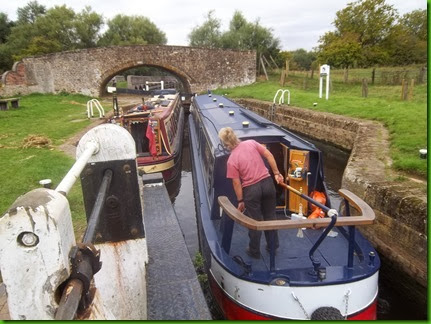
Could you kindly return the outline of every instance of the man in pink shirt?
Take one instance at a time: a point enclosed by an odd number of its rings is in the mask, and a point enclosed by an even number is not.
[[[278,169],[276,162],[271,152],[262,145],[253,140],[240,141],[237,137],[232,128],[226,127],[219,130],[219,137],[222,141],[224,146],[231,152],[227,162],[227,178],[231,178],[233,186],[238,202],[238,210],[242,212],[246,211],[247,215],[256,220],[271,220],[275,219],[276,193],[273,181],[268,170],[265,165],[263,158],[266,159],[273,172],[276,183],[284,180]],[[250,240],[247,252],[252,258],[260,258],[260,245],[261,231],[249,230],[249,234]],[[271,232],[273,232],[275,248],[278,248],[278,235],[276,231],[265,231],[267,246],[267,250],[269,251]]]

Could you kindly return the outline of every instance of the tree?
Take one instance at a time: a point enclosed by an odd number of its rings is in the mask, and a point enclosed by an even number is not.
[[[107,22],[108,30],[103,35],[100,40],[99,45],[105,46],[110,45],[122,45],[145,44],[166,44],[167,40],[164,32],[158,29],[156,25],[147,18],[142,16],[127,16],[119,14]]]
[[[269,58],[270,56],[277,57],[279,50],[279,40],[273,36],[271,29],[261,26],[259,20],[252,23],[247,21],[240,11],[235,11],[229,25],[229,30],[220,33],[220,20],[213,16],[214,11],[210,11],[207,15],[206,21],[200,26],[195,27],[189,35],[189,45],[214,48],[226,48],[244,50],[256,50],[258,57],[262,54]]]
[[[99,40],[99,34],[102,27],[104,23],[102,16],[94,12],[92,12],[91,7],[87,6],[76,16],[75,26],[76,34],[79,48],[89,48],[96,47]]]
[[[425,63],[427,60],[427,14],[426,10],[416,10],[404,15],[396,26],[392,30],[384,45],[387,49],[389,54],[391,64],[402,64]]]
[[[312,62],[316,60],[316,55],[313,51],[308,52],[304,49],[299,49],[292,52],[293,55],[292,58],[299,68],[303,70],[310,70],[311,68]]]
[[[364,66],[369,66],[377,64],[383,64],[387,61],[389,56],[384,44],[391,33],[398,17],[397,11],[392,6],[385,3],[385,0],[360,0],[348,4],[347,7],[337,12],[336,17],[333,23],[336,29],[335,31],[329,32],[319,39],[319,52],[323,52],[318,57],[328,57],[328,53],[332,53],[332,55],[342,55],[342,58],[331,59],[345,66],[350,66],[356,60],[359,65]],[[357,49],[359,53],[353,53]],[[344,40],[348,44],[343,44]]]
[[[274,37],[272,29],[264,27],[260,24],[259,19],[252,23],[247,21],[240,11],[235,11],[230,23],[228,31],[224,32],[221,36],[221,46],[224,48],[228,48],[246,50],[256,50],[258,57],[262,54],[269,58],[270,57],[276,57],[279,52],[280,42],[278,38]]]
[[[427,9],[421,10],[415,10],[409,13],[407,13],[401,18],[400,23],[401,26],[405,27],[408,32],[422,41],[427,41]]]
[[[335,67],[341,67],[345,69],[344,81],[347,82],[348,78],[348,69],[354,65],[357,62],[361,60],[361,45],[358,39],[359,35],[352,33],[346,33],[341,36],[334,33],[328,32],[319,40],[322,44],[318,54],[319,62],[328,64]]]
[[[200,26],[195,26],[188,36],[190,46],[216,48],[221,46],[220,20],[214,17],[213,18],[214,11],[212,10],[207,13],[206,21]]]
[[[3,13],[0,12],[0,44],[4,44],[6,41],[11,32],[11,28],[13,27],[14,23],[10,21],[9,20],[7,14]]]
[[[17,14],[18,18],[17,20],[17,24],[30,24],[35,23],[37,17],[44,15],[46,12],[46,7],[42,5],[41,5],[36,1],[30,1],[25,7],[19,8],[17,10]]]
[[[60,6],[56,6],[48,10],[45,15],[38,17],[33,25],[36,33],[36,37],[42,36],[48,38],[51,42],[55,42],[60,45],[57,51],[61,51],[72,50],[78,48],[77,44],[78,38],[75,29],[76,14],[72,9],[64,5]],[[33,53],[37,55],[42,53]]]

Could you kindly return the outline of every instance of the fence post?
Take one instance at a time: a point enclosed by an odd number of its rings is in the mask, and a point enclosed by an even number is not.
[[[402,79],[401,97],[401,100],[404,101],[408,99],[408,82],[404,79]]]
[[[362,97],[363,97],[367,98],[368,94],[368,87],[367,80],[368,79],[364,78],[362,80]]]
[[[75,241],[69,204],[65,196],[53,190],[44,188],[38,188],[27,193],[17,199],[6,214],[0,220],[0,268],[7,292],[9,312],[11,319],[18,320],[39,320],[54,319],[55,312],[58,306],[56,299],[56,289],[70,276],[69,255],[70,248],[75,245]]]
[[[372,71],[372,75],[371,80],[372,85],[374,85],[375,81],[375,69],[376,71],[375,66]]]
[[[424,83],[425,71],[426,70],[425,67],[422,67],[419,72],[418,81],[419,85],[420,84]]]
[[[414,89],[415,79],[411,79],[410,90],[409,88],[408,96],[408,100],[412,100],[413,99],[413,95]]]

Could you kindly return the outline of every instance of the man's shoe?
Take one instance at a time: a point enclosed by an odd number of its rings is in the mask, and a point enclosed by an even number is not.
[[[246,251],[247,255],[248,255],[252,258],[259,259],[261,255],[260,256],[260,252],[255,252],[250,250],[250,248],[247,248]]]

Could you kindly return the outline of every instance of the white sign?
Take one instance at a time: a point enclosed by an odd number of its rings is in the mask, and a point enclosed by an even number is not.
[[[107,87],[107,91],[108,93],[112,93],[116,92],[116,87]]]
[[[326,100],[328,100],[329,96],[329,88],[330,70],[330,66],[326,64],[320,67],[320,73],[319,92],[319,98],[322,98],[323,79],[323,77],[326,77]]]
[[[324,76],[328,75],[330,70],[330,66],[325,64],[326,65],[322,65],[320,68],[320,75],[323,76]]]

